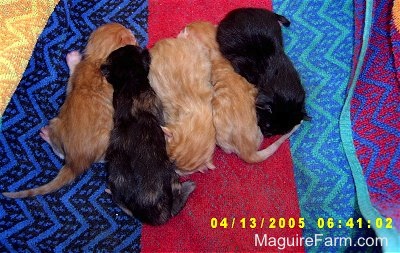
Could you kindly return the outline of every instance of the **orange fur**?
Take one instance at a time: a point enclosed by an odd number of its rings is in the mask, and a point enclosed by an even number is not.
[[[151,55],[151,61],[149,77],[150,83],[153,88],[163,103],[166,126],[163,129],[167,137],[167,151],[171,159],[175,161],[177,166],[181,169],[180,173],[185,174],[197,171],[202,171],[207,168],[215,168],[212,164],[212,158],[215,147],[215,131],[212,120],[212,109],[211,102],[213,90],[210,81],[210,63],[207,50],[190,40],[178,38],[170,38],[158,41],[150,51]]]
[[[209,22],[195,22],[186,26],[179,36],[193,40],[201,44],[209,50],[212,64],[211,77],[211,81],[214,86],[214,94],[212,102],[213,110],[213,121],[216,131],[216,143],[227,153],[236,153],[240,158],[249,163],[260,162],[266,159],[274,153],[285,140],[289,137],[291,133],[283,136],[277,141],[270,146],[263,150],[258,151],[263,138],[261,131],[257,124],[257,118],[255,106],[255,100],[257,93],[257,89],[244,78],[235,72],[229,61],[224,58],[220,53],[216,39],[216,34],[217,28]]]
[[[137,44],[132,32],[120,24],[112,23],[101,26],[91,34],[82,61],[68,64],[71,69],[71,76],[68,83],[66,100],[60,109],[58,116],[50,121],[49,126],[42,129],[41,135],[52,147],[55,152],[65,159],[65,164],[55,179],[40,187],[19,192],[7,192],[2,195],[13,198],[21,198],[50,193],[73,181],[79,175],[89,168],[92,163],[103,160],[108,145],[110,133],[113,125],[112,87],[101,74],[100,66],[105,60],[109,53],[116,49],[127,44]]]

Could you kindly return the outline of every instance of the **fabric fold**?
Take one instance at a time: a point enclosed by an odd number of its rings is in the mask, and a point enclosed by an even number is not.
[[[374,127],[367,125],[375,124],[375,120],[385,119],[382,117],[378,117],[373,120],[367,116],[361,117],[364,108],[381,106],[375,103],[376,99],[362,99],[368,96],[362,95],[362,90],[374,90],[368,86],[373,85],[375,80],[379,79],[379,76],[386,75],[383,65],[373,64],[377,49],[376,46],[381,45],[382,52],[387,52],[388,58],[391,53],[386,51],[389,48],[389,40],[381,39],[374,28],[379,29],[380,34],[386,29],[387,33],[388,22],[378,21],[379,17],[386,16],[388,11],[390,11],[389,4],[382,4],[383,2],[366,1],[366,7],[364,19],[364,28],[362,38],[362,44],[360,53],[352,80],[349,87],[345,104],[343,108],[340,120],[340,125],[341,135],[345,150],[352,172],[357,194],[357,199],[362,215],[367,222],[375,231],[378,237],[386,238],[388,243],[383,245],[384,252],[397,252],[400,247],[400,235],[396,227],[398,220],[396,216],[400,210],[400,206],[397,197],[390,196],[393,192],[383,196],[381,195],[375,196],[375,200],[371,198],[371,190],[380,189],[384,192],[387,184],[396,185],[392,187],[399,189],[400,184],[396,184],[394,174],[374,175],[367,167],[372,168],[376,171],[385,169],[385,173],[389,173],[397,167],[396,154],[391,159],[395,161],[386,165],[375,165],[373,161],[368,161],[379,152],[380,148],[387,145],[386,141],[381,141],[372,135],[365,132],[366,127],[370,133],[377,130],[370,130]],[[392,199],[391,206],[393,216],[386,211],[386,217],[382,215],[382,206],[379,206],[379,201],[385,201],[382,199]],[[361,146],[366,145],[361,141],[361,137],[368,138],[368,142],[372,142],[377,141],[377,150],[371,152]],[[395,77],[386,80],[386,84],[390,86],[397,82]],[[383,179],[387,177],[389,181],[383,182],[379,178]],[[356,8],[361,8],[364,6],[356,4]],[[371,111],[367,111],[365,115],[371,115]],[[380,73],[374,77],[377,69]],[[390,226],[387,227],[389,221],[393,221]],[[378,222],[379,220],[383,221],[383,226]],[[371,66],[376,70],[370,70]],[[381,104],[385,100],[379,100]],[[399,105],[397,100],[395,107]],[[380,212],[377,208],[381,208]]]

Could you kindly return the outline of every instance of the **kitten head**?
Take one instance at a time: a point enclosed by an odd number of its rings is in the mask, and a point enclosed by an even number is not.
[[[152,225],[159,225],[164,224],[171,218],[175,216],[182,210],[186,203],[189,196],[195,188],[195,183],[191,181],[180,183],[177,176],[174,171],[175,175],[171,181],[171,185],[166,187],[155,194],[143,195],[142,198],[136,207],[133,207],[137,214],[136,217],[142,221]]]
[[[121,150],[116,149],[110,158],[116,155],[115,159],[109,159],[108,176],[110,190],[105,191],[111,194],[113,199],[128,215],[133,216],[143,222],[152,225],[160,225],[165,223],[171,218],[179,213],[185,205],[189,196],[195,188],[195,184],[191,181],[181,183],[178,176],[175,171],[176,167],[165,156],[165,162],[160,163],[156,162],[161,159],[158,153],[151,161],[146,162],[137,156],[135,160],[131,160],[127,157],[121,156]],[[150,152],[147,148],[143,152]],[[166,148],[158,145],[157,148]],[[129,152],[125,150],[131,155],[134,151]],[[142,158],[147,155],[141,155]]]
[[[102,63],[111,52],[123,46],[128,45],[137,45],[136,39],[130,30],[126,28],[120,24],[116,23],[109,23],[101,26],[91,33],[88,43],[85,49],[85,57],[90,60],[94,61],[98,61]]]
[[[108,56],[106,61],[101,67],[101,72],[106,78],[109,83],[112,84],[115,91],[119,91],[126,83],[135,82],[134,88],[140,89],[140,86],[148,83],[147,78],[149,72],[150,58],[149,53],[147,49],[143,49],[137,46],[133,45],[128,45],[118,49],[114,51]],[[146,88],[149,86],[147,84]]]
[[[286,56],[277,58],[273,70],[273,74],[269,74],[267,79],[263,79],[264,75],[260,75],[262,76],[258,89],[258,93],[256,99],[256,107],[258,120],[258,124],[264,136],[278,135],[288,133],[293,127],[297,125],[303,120],[310,120],[305,110],[305,91],[301,83],[300,77],[290,60]]]
[[[258,124],[264,136],[280,135],[288,133],[293,127],[297,125],[303,120],[308,120],[309,118],[304,108],[304,101],[297,101],[286,98],[277,93],[273,94],[272,100],[267,96],[261,93],[257,96],[256,107],[258,120]]]
[[[217,27],[211,23],[209,22],[197,21],[189,24],[181,31],[177,37],[180,38],[187,38],[193,40],[198,41],[204,45],[206,47],[211,50],[218,50],[218,45],[216,41],[216,39]]]

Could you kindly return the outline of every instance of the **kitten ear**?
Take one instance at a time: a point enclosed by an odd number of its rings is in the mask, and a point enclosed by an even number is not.
[[[303,120],[306,121],[311,121],[312,117],[308,116],[306,112],[304,112]]]
[[[107,194],[112,195],[111,189],[107,188],[106,187],[105,191]]]
[[[291,26],[290,25],[290,21],[285,17],[281,15],[277,14],[275,14],[277,18],[279,23],[284,26],[287,27]]]
[[[101,72],[104,77],[106,77],[110,74],[109,65],[107,64],[102,64],[100,67]]]
[[[303,116],[302,120],[305,121],[311,121],[312,117],[309,116],[306,111],[304,107],[304,104],[303,107],[301,111],[301,112],[303,115]]]
[[[271,103],[272,101],[266,95],[262,94],[259,93],[257,97],[256,98],[255,104],[257,109],[268,111],[270,113],[272,113]]]
[[[149,69],[151,62],[151,57],[149,52],[148,49],[143,49],[141,53],[143,58],[141,59],[143,59],[143,63],[146,71],[147,71],[148,73]]]
[[[177,38],[187,38],[188,35],[187,26],[185,27],[181,30],[177,36]]]
[[[132,35],[133,36],[129,36],[125,34],[121,35],[120,39],[120,43],[124,45],[137,45],[137,43],[136,38]]]
[[[165,135],[167,142],[170,142],[171,141],[173,137],[173,133],[172,132],[169,128],[162,126],[161,127],[161,128],[163,131]]]

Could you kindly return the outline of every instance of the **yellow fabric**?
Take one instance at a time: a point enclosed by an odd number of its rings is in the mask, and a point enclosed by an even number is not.
[[[398,32],[400,32],[400,0],[394,0],[392,11],[392,15],[394,24]]]
[[[59,0],[0,0],[0,115],[2,115],[11,97],[22,77],[22,75],[27,65],[38,37],[42,31],[49,17]]]

